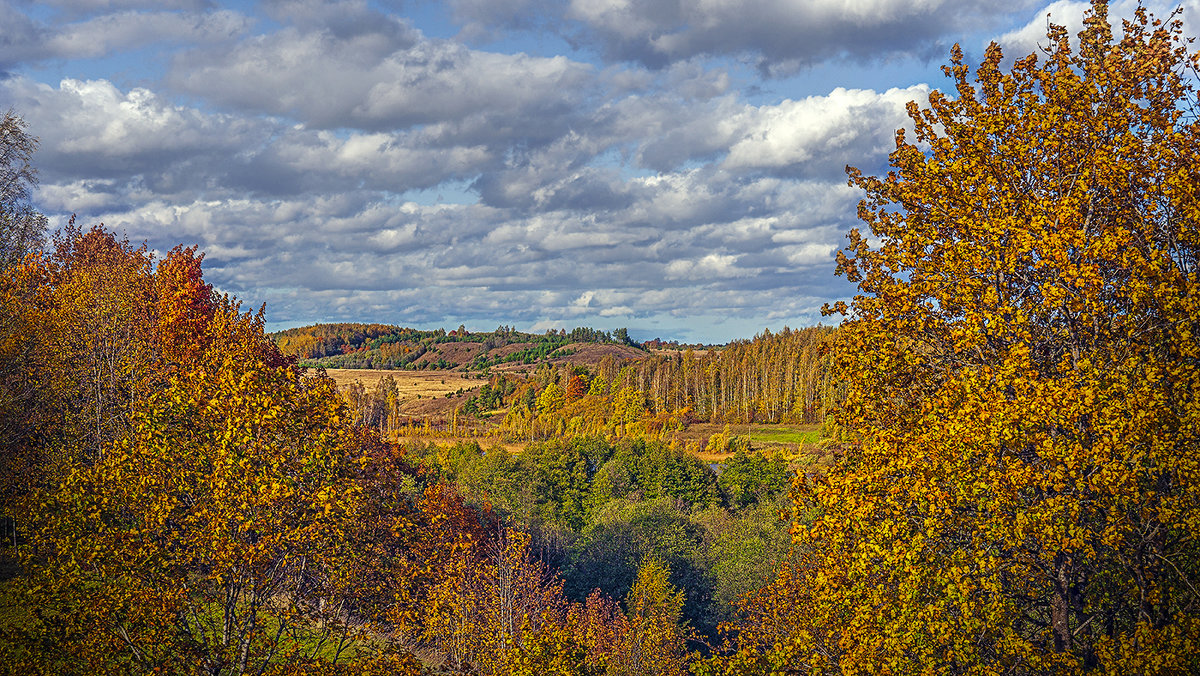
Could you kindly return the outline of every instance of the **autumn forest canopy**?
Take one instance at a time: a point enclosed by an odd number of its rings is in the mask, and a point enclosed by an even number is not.
[[[864,198],[835,271],[857,286],[855,298],[825,307],[831,325],[766,332],[724,345],[638,343],[623,329],[452,331],[377,324],[322,324],[268,334],[261,310],[248,309],[205,282],[203,252],[182,245],[160,256],[102,226],[71,223],[52,234],[33,204],[37,143],[17,110],[0,120],[0,668],[13,674],[879,674],[1161,674],[1200,673],[1200,58],[1175,15],[1110,22],[1105,2],[1094,2],[1080,34],[1050,25],[1042,53],[1005,56],[995,44],[975,66],[955,47],[944,69],[952,88],[911,104],[884,177],[847,169]]]

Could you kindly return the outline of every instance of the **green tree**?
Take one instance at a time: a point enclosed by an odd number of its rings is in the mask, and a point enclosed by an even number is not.
[[[715,629],[711,608],[713,581],[704,561],[704,529],[668,499],[642,501],[613,500],[595,514],[595,520],[584,528],[571,550],[564,574],[567,591],[572,598],[581,600],[595,588],[614,599],[624,596],[635,581],[639,567],[649,558],[669,567],[672,584],[685,596],[684,613],[689,622],[700,630],[710,632]]]
[[[741,507],[762,501],[768,501],[787,490],[790,484],[790,480],[787,463],[779,453],[769,457],[757,452],[749,455],[740,447],[735,454],[723,462],[722,469],[717,481],[732,506]]]

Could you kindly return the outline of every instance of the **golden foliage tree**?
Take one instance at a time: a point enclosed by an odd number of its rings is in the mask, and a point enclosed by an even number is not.
[[[599,674],[588,657],[585,633],[576,628],[577,613],[573,614],[563,592],[561,580],[554,578],[544,564],[530,556],[530,535],[505,527],[494,542],[474,552],[477,556],[460,558],[458,569],[430,590],[426,606],[425,639],[445,656],[449,665],[457,669],[480,674]]]
[[[62,673],[167,670],[211,674],[260,673],[272,663],[343,658],[355,638],[345,603],[353,552],[346,530],[360,508],[361,487],[353,479],[358,447],[355,431],[343,422],[344,407],[331,380],[304,377],[293,369],[254,358],[262,339],[261,319],[226,304],[207,327],[213,348],[188,368],[172,372],[161,389],[133,405],[127,433],[105,446],[95,461],[77,464],[60,484],[47,490],[38,507],[38,525],[24,557],[26,590],[33,612],[21,655],[30,660],[26,667]]]
[[[620,676],[675,676],[685,674],[689,658],[686,646],[688,632],[682,620],[684,593],[669,582],[670,570],[659,561],[649,559],[641,565],[626,600],[626,621],[619,625],[623,630],[608,661],[608,673]]]
[[[381,445],[354,426],[332,381],[295,370],[263,332],[262,314],[242,313],[237,302],[215,296],[201,275],[201,258],[193,249],[175,248],[157,266],[144,247],[136,248],[99,227],[83,232],[71,225],[55,239],[54,252],[25,259],[0,274],[0,309],[30,335],[1,334],[4,382],[30,406],[0,405],[0,426],[5,432],[3,509],[21,537],[21,572],[5,588],[24,613],[0,629],[0,662],[19,673],[415,673],[420,666],[406,653],[352,654],[369,606],[360,590],[379,566],[378,550],[362,546],[379,512],[364,513],[364,489],[376,489],[379,458],[366,454]],[[409,510],[417,524],[429,525],[454,515],[427,500]],[[421,558],[438,549],[436,527],[420,532],[423,549],[406,548],[402,555]],[[11,354],[28,357],[9,365]]]
[[[1175,16],[1162,23],[1141,10],[1114,36],[1104,2],[1095,2],[1076,44],[1061,26],[1049,29],[1050,48],[1004,69],[1000,48],[992,44],[973,78],[956,47],[948,72],[956,94],[931,93],[928,109],[909,104],[916,142],[899,131],[889,176],[876,179],[851,170],[851,182],[867,191],[858,213],[872,234],[853,233],[838,270],[860,286],[839,336],[839,373],[848,395],[835,420],[850,449],[828,477],[797,491],[797,507],[817,518],[793,528],[799,561],[751,603],[729,671],[739,673],[1163,673],[1200,671],[1200,346],[1200,260],[1200,103],[1194,86],[1198,55],[1189,52]]]

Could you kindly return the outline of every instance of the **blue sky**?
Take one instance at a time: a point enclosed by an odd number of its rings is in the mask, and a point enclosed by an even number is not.
[[[972,62],[993,39],[1012,57],[1036,51],[1048,19],[1078,28],[1086,2],[1025,0],[454,0],[447,2],[125,0],[4,0],[0,7],[0,108],[14,108],[39,138],[37,205],[59,225],[74,212],[83,223],[100,222],[162,252],[179,243],[202,248],[208,281],[253,305],[265,302],[273,328],[327,321],[376,321],[422,327],[628,328],[634,337],[719,342],[781,327],[817,324],[822,303],[851,296],[854,289],[833,274],[833,257],[853,223],[858,194],[844,181],[846,164],[881,174],[897,128],[905,126],[905,104],[947,84],[939,71],[952,44],[960,42]],[[1187,1],[1182,12],[1189,34],[1200,16],[1198,0]],[[1133,2],[1117,2],[1109,10],[1117,18],[1132,13]],[[1161,17],[1175,4],[1146,2]]]

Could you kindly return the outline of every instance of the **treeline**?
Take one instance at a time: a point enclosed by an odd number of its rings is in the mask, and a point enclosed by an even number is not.
[[[503,324],[491,332],[471,333],[463,326],[448,332],[444,329],[424,330],[377,324],[320,324],[277,332],[271,335],[282,352],[300,359],[302,365],[336,368],[407,369],[446,369],[464,366],[469,369],[480,370],[502,363],[533,363],[554,356],[565,356],[570,353],[561,349],[572,343],[611,344],[639,347],[629,336],[626,328],[610,332],[584,327],[547,331],[543,334],[523,333]],[[471,347],[470,354],[445,355],[437,346],[463,342]],[[521,346],[515,350],[501,350],[510,345]]]
[[[831,359],[829,349],[833,328],[810,328],[797,330],[785,329],[775,334],[767,331],[748,341],[740,341],[698,356],[691,350],[621,362],[607,356],[593,369],[571,364],[540,366],[530,379],[513,389],[506,416],[500,424],[500,432],[512,439],[536,439],[559,435],[602,435],[614,438],[648,436],[665,438],[695,422],[721,422],[820,423],[838,391],[830,376]]]
[[[530,375],[494,374],[480,391],[469,397],[450,419],[430,421],[440,433],[460,428],[463,416],[481,416],[503,408],[505,412],[493,432],[513,441],[531,441],[557,436],[579,436],[671,438],[672,433],[697,422],[738,423],[754,422],[814,424],[823,422],[830,407],[837,401],[839,388],[831,377],[833,328],[785,328],[777,333],[766,331],[749,341],[739,341],[701,354],[688,350],[624,361],[607,354],[594,367],[570,363],[542,364]],[[353,387],[349,395],[358,420],[389,434],[412,422],[401,414],[396,388],[385,379],[369,390]]]
[[[392,325],[351,323],[336,323],[332,324],[318,324],[276,332],[271,335],[279,349],[286,355],[294,356],[300,359],[314,359],[361,349],[370,341],[381,337],[403,335],[414,330]]]

